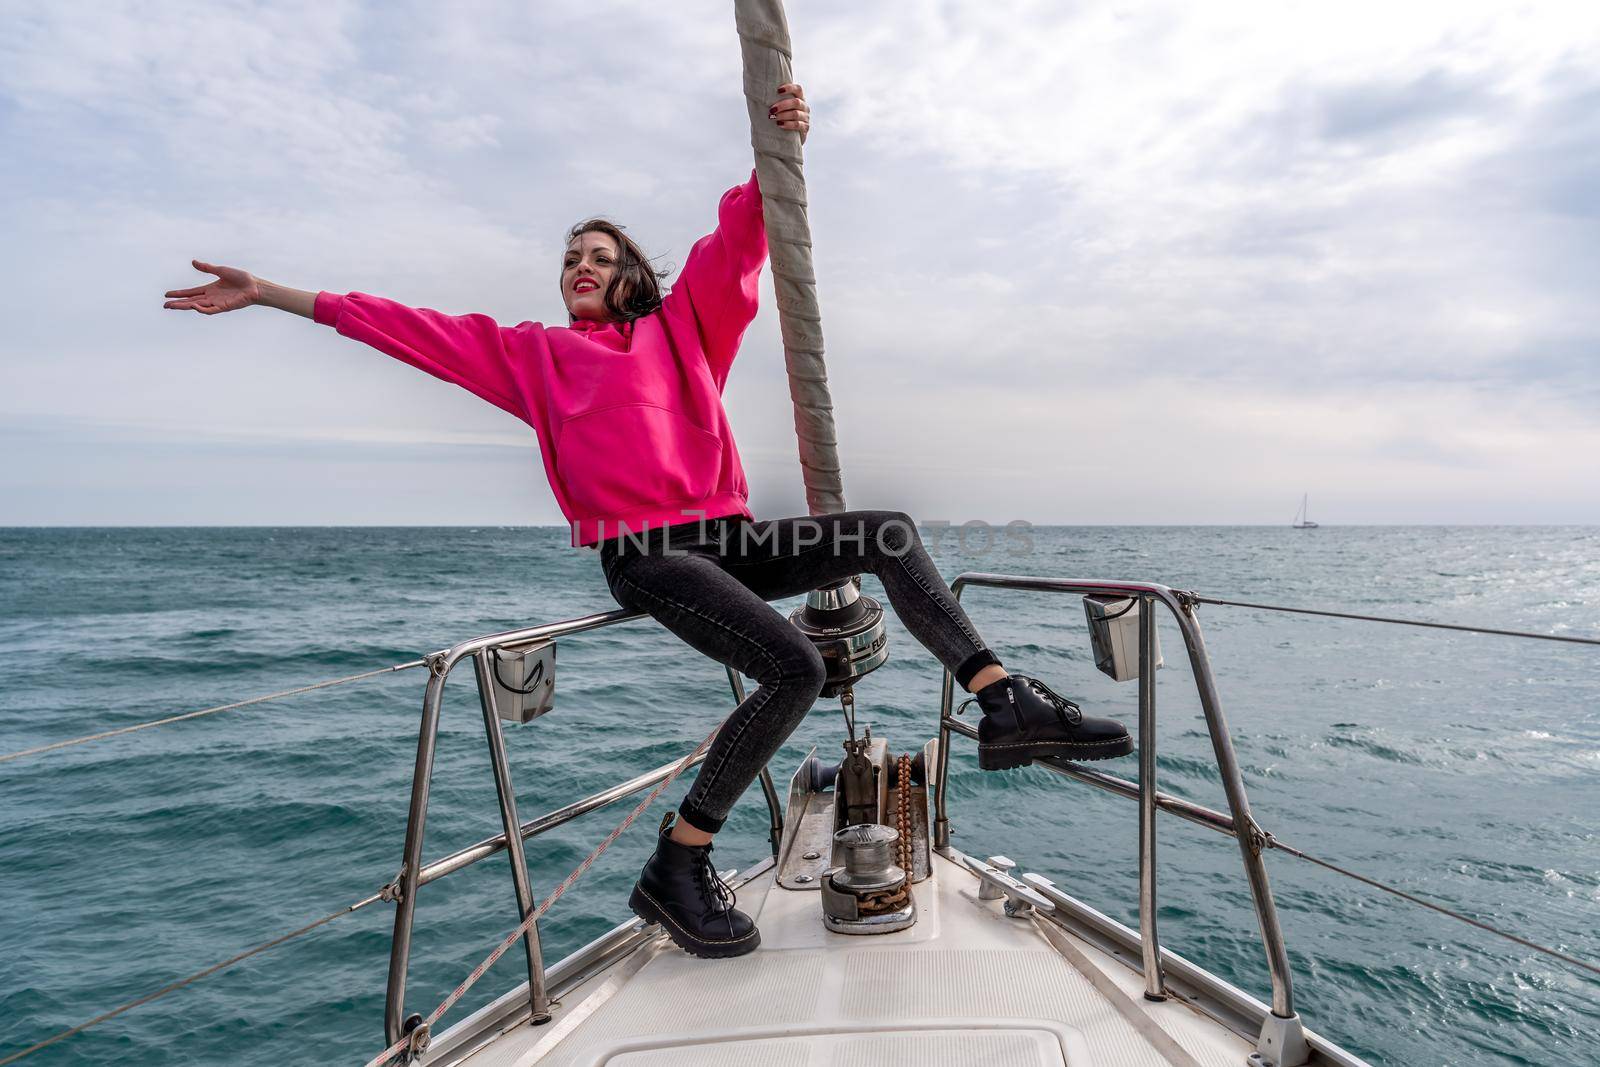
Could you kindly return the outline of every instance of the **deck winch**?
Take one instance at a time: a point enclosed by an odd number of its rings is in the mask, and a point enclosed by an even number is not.
[[[855,733],[853,695],[847,688],[843,699],[849,736],[843,743],[845,757],[839,764],[825,764],[812,751],[791,780],[783,837],[779,849],[777,885],[786,890],[820,892],[824,928],[842,934],[890,933],[914,925],[918,913],[911,887],[931,874],[927,769],[935,763],[936,741],[929,741],[920,753],[890,757],[887,744],[867,727]]]
[[[827,929],[846,934],[886,933],[907,928],[916,922],[915,903],[909,891],[909,879],[906,870],[894,862],[900,835],[892,826],[868,823],[849,826],[834,833],[834,842],[843,851],[844,865],[826,871],[820,885],[824,922]]]

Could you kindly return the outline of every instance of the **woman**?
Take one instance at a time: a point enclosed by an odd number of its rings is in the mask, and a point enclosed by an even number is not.
[[[258,305],[296,312],[473,392],[534,427],[550,485],[571,527],[571,545],[597,549],[607,587],[619,604],[647,612],[693,648],[761,682],[719,730],[675,820],[669,815],[630,899],[630,906],[696,956],[737,956],[756,949],[760,934],[718,877],[710,859],[711,843],[735,802],[815,702],[826,678],[818,648],[766,601],[803,593],[869,570],[880,578],[897,616],[981,706],[979,765],[991,770],[1019,766],[1042,754],[1101,760],[1132,751],[1128,732],[1114,720],[1089,718],[1038,679],[1006,673],[936,570],[909,516],[899,511],[851,511],[822,516],[756,521],[747,504],[747,485],[720,396],[738,345],[757,308],[758,279],[767,251],[759,187],[755,175],[721,197],[717,228],[693,246],[676,283],[664,298],[647,257],[619,227],[595,218],[572,227],[559,283],[570,321],[564,328],[529,322],[505,328],[483,315],[452,316],[359,293],[310,292],[278,286],[237,269],[194,262],[218,279],[206,285],[168,292],[166,308],[212,314]],[[777,126],[807,136],[811,116],[799,84],[787,84],[768,113]]]

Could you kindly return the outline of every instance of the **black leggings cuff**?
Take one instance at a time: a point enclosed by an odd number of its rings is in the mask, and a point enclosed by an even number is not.
[[[984,668],[991,665],[1003,665],[995,653],[989,649],[981,649],[964,660],[954,673],[955,681],[965,690],[972,678]]]
[[[716,834],[722,829],[725,819],[714,818],[689,806],[687,799],[680,805],[679,814],[683,821],[700,831],[709,834]]]

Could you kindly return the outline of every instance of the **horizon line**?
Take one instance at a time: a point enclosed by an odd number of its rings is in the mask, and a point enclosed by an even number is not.
[[[237,529],[437,529],[570,530],[569,524],[511,524],[487,522],[446,524],[312,523],[88,523],[64,524],[28,523],[0,525],[0,531],[30,530]],[[1337,523],[1320,522],[1314,529],[1422,528],[1600,528],[1600,522],[1398,522]],[[1124,522],[1029,523],[1028,528],[1130,528],[1163,529],[1198,527],[1269,529],[1298,529],[1291,524],[1273,523],[1223,522],[1142,523]],[[959,530],[961,525],[942,520],[930,520],[946,522],[950,530]],[[1005,529],[1007,524],[985,523],[992,529]],[[925,521],[917,519],[917,526],[927,525]],[[782,516],[788,518],[802,518],[811,516]]]

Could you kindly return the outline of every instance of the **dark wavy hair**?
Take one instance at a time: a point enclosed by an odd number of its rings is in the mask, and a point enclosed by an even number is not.
[[[618,246],[620,263],[604,295],[605,308],[615,318],[622,321],[630,321],[656,311],[662,304],[661,281],[670,272],[666,269],[658,269],[635,241],[624,233],[622,227],[604,218],[592,218],[573,225],[567,236],[567,248],[584,233],[595,232],[609,236]],[[569,321],[576,320],[569,312]]]

